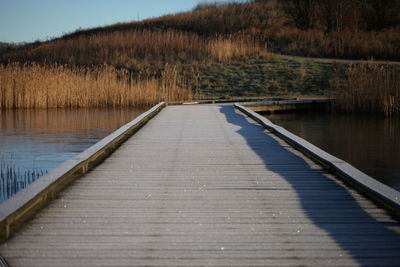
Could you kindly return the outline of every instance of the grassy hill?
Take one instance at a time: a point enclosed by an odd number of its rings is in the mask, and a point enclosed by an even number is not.
[[[244,3],[200,4],[191,11],[135,22],[117,24],[85,30],[80,30],[48,42],[29,44],[24,48],[2,56],[3,60],[13,59],[22,60],[46,60],[77,64],[99,62],[93,59],[96,53],[89,53],[85,59],[78,53],[84,50],[81,46],[85,42],[85,52],[90,52],[101,44],[101,50],[108,51],[101,59],[104,63],[111,64],[115,63],[110,55],[110,51],[116,51],[121,54],[130,45],[139,45],[131,41],[143,33],[164,38],[163,33],[167,33],[180,43],[181,33],[190,34],[189,38],[214,38],[218,36],[242,38],[251,41],[257,41],[263,46],[268,46],[269,51],[302,56],[361,59],[375,59],[400,60],[399,46],[400,40],[400,2],[391,0],[340,0],[333,4],[321,5],[325,1],[311,0],[304,1],[292,0],[257,0]],[[299,17],[313,21],[313,24],[307,27],[298,22]],[[141,42],[143,46],[150,47],[156,45],[150,37]],[[296,2],[300,10],[310,5],[308,12],[295,14]],[[129,62],[129,56],[138,56],[138,54],[127,52],[121,60]],[[331,10],[330,14],[324,14],[326,9]],[[116,47],[115,41],[123,41]],[[159,57],[160,55],[156,53],[152,56]],[[72,49],[76,44],[78,49]],[[295,6],[290,10],[291,4]],[[310,18],[314,12],[314,18]],[[55,53],[49,54],[49,50]],[[326,26],[331,24],[336,26]]]
[[[45,42],[38,42],[0,51],[0,60],[3,64],[1,71],[3,77],[0,107],[31,107],[128,105],[151,104],[160,100],[177,100],[183,98],[215,98],[237,96],[314,95],[331,95],[337,85],[346,83],[346,69],[350,64],[345,62],[322,61],[277,55],[276,53],[288,55],[360,59],[400,60],[400,35],[399,2],[390,0],[340,1],[257,0],[244,3],[200,4],[190,11],[137,22],[123,23],[79,31]],[[88,92],[80,97],[81,101],[68,99],[81,90]],[[29,94],[35,94],[38,90],[45,95],[40,100],[33,96],[27,99]],[[85,89],[81,88],[73,80],[88,81]],[[41,74],[40,83],[33,81],[34,71]],[[128,93],[105,88],[120,88],[125,86]],[[60,92],[50,96],[49,91],[55,91],[55,83]],[[96,93],[96,87],[103,88],[102,96]],[[16,84],[23,89],[9,89]],[[59,77],[61,72],[65,77],[65,83]],[[57,95],[64,95],[61,100]],[[337,83],[338,78],[344,80]]]

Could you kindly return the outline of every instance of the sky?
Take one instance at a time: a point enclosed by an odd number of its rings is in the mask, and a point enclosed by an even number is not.
[[[80,28],[84,29],[107,25],[119,22],[127,22],[137,20],[190,10],[200,2],[208,2],[203,0],[0,0],[0,42],[13,42],[11,43],[42,41],[63,35],[74,31]]]

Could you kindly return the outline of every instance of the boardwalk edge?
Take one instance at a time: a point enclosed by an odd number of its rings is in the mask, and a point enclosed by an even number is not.
[[[332,172],[351,184],[355,185],[354,188],[359,190],[362,193],[366,194],[374,200],[382,204],[398,215],[400,211],[400,192],[397,191],[367,175],[348,163],[332,155],[290,132],[280,126],[276,125],[266,118],[251,110],[235,102],[234,107],[251,118],[273,133],[287,142],[295,148],[300,151]]]
[[[80,177],[95,167],[107,157],[159,112],[166,106],[166,102],[161,102],[136,118],[118,129],[95,144],[71,159],[63,163],[9,199],[0,204],[0,241],[4,241],[10,238],[25,222],[35,215],[35,213],[51,200],[55,198],[59,192],[68,186],[71,182]]]

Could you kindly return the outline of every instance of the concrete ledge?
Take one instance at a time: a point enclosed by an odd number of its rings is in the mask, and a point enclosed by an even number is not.
[[[348,182],[355,185],[355,188],[383,204],[397,214],[400,212],[400,193],[392,188],[378,181],[357,169],[348,163],[340,159],[335,157],[312,144],[281,127],[272,123],[271,121],[251,110],[239,104],[234,104],[235,108],[236,108],[290,144],[295,148],[302,152]]]
[[[63,163],[39,179],[34,182],[0,205],[0,240],[3,241],[8,239],[22,226],[24,222],[34,216],[36,212],[52,199],[70,183],[92,169],[102,161],[153,117],[162,109],[167,105],[163,101],[138,117],[137,118],[121,127],[86,150],[69,160]]]

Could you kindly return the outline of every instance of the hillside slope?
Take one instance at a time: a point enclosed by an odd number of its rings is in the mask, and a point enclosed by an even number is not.
[[[121,23],[92,29],[82,30],[45,42],[38,42],[4,50],[0,54],[0,60],[6,67],[11,61],[25,64],[24,71],[28,71],[29,64],[37,64],[34,69],[44,73],[43,68],[56,72],[70,70],[66,75],[70,80],[77,75],[84,75],[84,79],[97,81],[100,74],[107,77],[101,77],[102,88],[109,83],[119,84],[122,80],[145,89],[153,94],[149,103],[163,99],[177,99],[172,95],[200,98],[215,98],[237,96],[312,95],[330,95],[335,85],[346,83],[336,81],[344,78],[345,71],[351,63],[327,61],[277,56],[273,53],[292,55],[357,59],[367,59],[400,60],[400,33],[399,4],[393,0],[367,1],[346,0],[334,1],[335,5],[322,6],[332,1],[257,0],[244,3],[200,4],[191,11],[137,22]],[[118,105],[124,101],[90,100],[89,95],[97,95],[91,91],[83,105],[66,99],[61,102],[68,106],[91,105],[105,105],[110,102]],[[3,106],[13,107],[22,102],[7,89],[9,95],[2,98]],[[9,73],[16,69],[4,67],[4,75],[10,78],[8,85],[15,84],[11,79],[20,80]],[[375,11],[379,9],[388,19],[382,20]],[[73,84],[65,90],[81,90]],[[123,93],[116,97],[111,93],[104,93],[104,98],[108,94],[112,97],[122,98]],[[44,106],[47,102],[43,101],[32,105]],[[174,94],[165,91],[170,87],[174,88]],[[332,14],[325,13],[328,7]],[[132,95],[132,102],[137,95]],[[24,72],[25,77],[31,76]]]
[[[246,42],[257,42],[263,47],[268,47],[269,51],[302,56],[329,57],[339,58],[400,60],[400,2],[389,0],[369,0],[369,7],[357,0],[337,1],[335,5],[326,7],[315,0],[302,1],[290,0],[258,0],[245,3],[200,4],[191,11],[135,22],[115,24],[109,26],[77,31],[44,43],[37,42],[1,55],[1,61],[41,61],[74,64],[88,64],[129,65],[129,60],[133,57],[144,58],[143,52],[148,56],[149,52],[136,49],[133,53],[129,47],[149,47],[151,56],[163,60],[162,56],[173,51],[159,50],[159,39],[171,38],[176,42],[186,42],[188,37],[196,43],[201,39],[215,38],[217,36],[246,40]],[[172,43],[165,43],[162,45],[173,46],[174,53],[168,57],[173,61],[183,59],[176,54],[179,49],[179,54],[191,60],[192,50],[186,51]],[[314,23],[306,27],[300,21],[310,20]],[[380,15],[388,19],[383,22],[379,22]],[[323,14],[327,7],[333,14]],[[113,60],[116,53],[120,60]],[[150,38],[157,35],[157,39]],[[296,6],[291,9],[291,4]],[[298,9],[293,9],[298,5]]]

